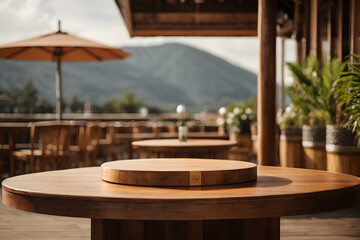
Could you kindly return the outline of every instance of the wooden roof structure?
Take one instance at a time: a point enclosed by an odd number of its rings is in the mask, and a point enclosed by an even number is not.
[[[258,126],[258,165],[275,165],[277,156],[275,151],[276,125],[275,115],[276,109],[276,37],[296,39],[297,63],[303,63],[308,55],[312,55],[322,60],[328,60],[335,56],[343,58],[351,53],[360,53],[360,0],[260,0],[256,1],[234,0],[115,0],[118,7],[123,17],[131,37],[136,36],[259,36],[259,52],[260,58],[258,80],[258,114],[257,118]]]
[[[292,37],[297,40],[297,54],[299,63],[303,63],[308,55],[316,56],[321,61],[327,61],[335,56],[343,59],[351,53],[360,53],[360,2],[356,0],[295,0],[294,15],[294,28]]]
[[[257,36],[258,6],[258,1],[232,0],[115,0],[118,7],[123,17],[131,37],[136,36]],[[330,58],[336,56],[343,58],[350,53],[350,47],[353,46],[351,52],[359,52],[360,44],[360,15],[355,13],[360,11],[360,3],[355,0],[278,0],[276,10],[276,32],[278,37],[295,39],[298,43],[297,51],[298,61],[303,62],[307,55],[315,55],[320,59],[326,55]],[[272,5],[276,2],[272,0]]]
[[[257,36],[258,5],[258,1],[232,0],[115,0],[116,3],[125,21],[127,27],[131,36],[227,36]],[[288,29],[292,27],[292,23],[294,3],[290,1],[279,0],[278,8],[279,16],[279,34],[289,34]],[[284,15],[286,19],[282,19]]]

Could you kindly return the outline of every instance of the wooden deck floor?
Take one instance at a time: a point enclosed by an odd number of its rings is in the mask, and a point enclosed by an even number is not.
[[[69,240],[90,239],[90,219],[75,218],[52,216],[25,212],[9,208],[1,204],[0,207],[0,239],[22,240],[39,239],[64,239]],[[290,240],[301,240],[318,239],[337,240],[360,239],[360,204],[355,207],[327,213],[289,217],[285,217],[281,219],[281,239]]]

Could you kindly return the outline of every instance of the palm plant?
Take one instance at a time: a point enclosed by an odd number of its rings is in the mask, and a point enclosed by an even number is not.
[[[294,83],[286,88],[286,92],[290,97],[293,103],[300,111],[302,115],[303,124],[323,124],[325,123],[320,116],[325,115],[329,124],[335,123],[336,119],[336,102],[335,100],[333,83],[338,79],[339,75],[343,70],[345,66],[341,61],[335,58],[329,63],[324,66],[322,70],[319,69],[319,63],[315,57],[308,57],[304,65],[303,66],[296,63],[286,63],[294,78]]]
[[[354,132],[359,140],[358,145],[360,144],[360,63],[356,62],[352,63],[348,62],[347,65],[350,70],[343,73],[339,79],[335,83],[336,89],[336,96],[339,101],[339,105],[344,108],[343,114],[348,117],[348,121],[344,125]],[[360,55],[354,55],[355,58],[360,56]]]
[[[318,63],[317,58],[309,57],[303,66],[296,63],[286,63],[291,73],[294,78],[293,84],[289,86],[285,89],[286,93],[291,97],[292,102],[302,117],[302,122],[308,125],[308,116],[311,110],[311,106],[315,105],[314,101],[315,101],[317,95],[317,91],[314,87],[313,79],[318,75]]]

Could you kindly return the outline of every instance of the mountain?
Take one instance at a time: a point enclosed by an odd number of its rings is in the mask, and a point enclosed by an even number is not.
[[[80,63],[69,63],[63,62],[62,66],[63,80],[63,92],[65,100],[69,100],[74,94],[80,98],[89,97],[94,102],[100,104],[110,98],[120,98],[123,92],[132,91],[140,98],[149,104],[163,108],[171,108],[181,103],[192,109],[200,109],[206,106],[217,107],[235,101],[245,100],[256,95],[257,76],[220,58],[195,48],[180,44],[165,44],[158,46],[136,47],[128,47],[123,49],[132,52],[132,56],[124,60]],[[10,89],[21,86],[26,79],[31,79],[39,91],[40,95],[55,103],[55,63],[51,62],[20,61],[0,60],[0,86]]]

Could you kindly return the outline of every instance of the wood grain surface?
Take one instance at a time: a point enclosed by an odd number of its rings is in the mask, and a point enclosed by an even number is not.
[[[66,217],[32,213],[10,208],[0,203],[0,239],[23,240],[81,240],[90,240],[90,219],[82,218]],[[308,240],[312,239],[333,240],[343,239],[353,240],[358,239],[360,232],[360,204],[354,207],[325,213],[298,216],[284,217],[281,218],[281,240]],[[197,221],[190,221],[191,225]]]
[[[325,170],[327,169],[327,165],[326,152],[324,146],[323,148],[319,147],[320,148],[310,147],[303,147],[303,159],[304,167],[308,169],[312,169]]]
[[[327,163],[327,170],[331,172],[335,172],[342,173],[351,174],[360,177],[360,154],[349,154],[343,153],[345,154],[328,152],[326,153]]]
[[[191,158],[214,159],[228,159],[228,152],[231,147],[236,145],[236,142],[232,141],[225,140],[205,139],[189,139],[186,141],[180,141],[177,139],[155,139],[151,140],[137,141],[132,142],[132,147],[142,154],[142,158]]]
[[[229,135],[227,134],[221,134],[217,132],[188,132],[188,136],[187,134],[188,139],[212,139],[227,140],[229,139]],[[178,133],[176,132],[160,132],[156,138],[163,139],[179,138],[178,137]]]
[[[294,141],[280,140],[280,146],[279,144],[280,150],[280,165],[283,167],[291,167],[298,168],[303,167],[303,149],[301,141]]]
[[[108,183],[101,180],[100,167],[74,169],[30,174],[9,178],[3,181],[3,203],[7,206],[27,211],[47,214],[104,219],[145,220],[187,220],[220,219],[263,218],[303,214],[327,211],[349,207],[360,202],[360,179],[354,176],[313,170],[272,167],[264,167],[258,166],[258,181],[240,184],[220,186],[198,187],[176,187],[170,188],[130,186]]]
[[[265,218],[261,219],[244,219],[224,220],[182,221],[151,221],[125,220],[91,219],[91,240],[116,240],[120,239],[137,240],[160,239],[175,240],[217,240],[221,239],[232,240],[280,240],[280,218]]]
[[[177,139],[178,137],[178,133],[176,132],[162,132],[157,134],[155,133],[116,133],[114,137],[118,139],[130,139],[134,141],[144,140],[159,139]],[[216,132],[189,132],[187,137],[189,138],[187,139],[214,139],[225,140],[229,139],[229,138],[228,134],[220,134]]]
[[[258,147],[258,153],[257,157],[258,161],[258,165],[269,166],[276,166],[276,23],[277,1],[269,0],[258,0],[258,21],[259,57],[259,69],[257,89],[257,105]]]
[[[206,186],[230,184],[237,184],[256,180],[257,174],[256,164],[247,162],[223,160],[197,159],[190,159],[178,158],[176,159],[150,159],[128,160],[124,160],[112,162],[108,162],[101,165],[101,176],[104,181],[123,184],[146,186]]]
[[[175,147],[179,148],[204,147],[229,147],[233,146],[237,143],[235,142],[226,140],[206,139],[189,139],[186,141],[180,141],[177,139],[154,139],[152,140],[136,141],[132,143],[133,146],[138,147],[164,148],[170,148]]]

